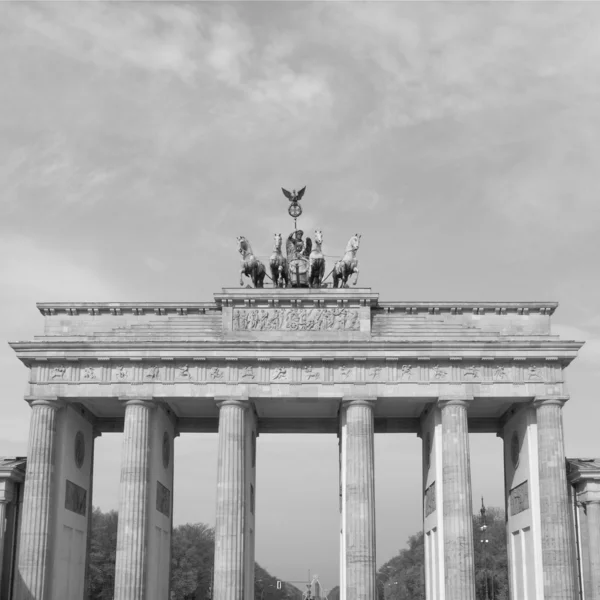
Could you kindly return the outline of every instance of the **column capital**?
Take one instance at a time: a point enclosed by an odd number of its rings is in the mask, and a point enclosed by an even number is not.
[[[58,410],[65,407],[66,403],[62,400],[61,400],[56,396],[47,396],[39,397],[31,396],[29,397],[25,397],[25,399],[32,408],[36,406],[47,406],[52,408]]]
[[[448,406],[460,406],[468,408],[469,404],[473,401],[473,396],[462,395],[460,396],[439,396],[437,401],[437,405],[442,409]]]
[[[341,403],[343,408],[347,408],[350,406],[366,406],[370,408],[374,408],[376,403],[377,399],[376,397],[360,396],[353,396],[349,395],[343,397]]]
[[[542,406],[556,405],[561,407],[569,400],[569,396],[544,396],[540,395],[535,397],[533,401],[533,404],[536,409]]]
[[[251,405],[248,396],[215,396],[214,400],[218,408],[220,409],[225,406],[237,406],[245,410],[249,409]]]
[[[119,402],[126,406],[132,405],[136,405],[143,406],[149,408],[155,408],[157,403],[152,396],[123,396],[118,398]]]

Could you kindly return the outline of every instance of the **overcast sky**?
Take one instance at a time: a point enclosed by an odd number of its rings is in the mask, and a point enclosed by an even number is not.
[[[289,233],[292,225],[280,187],[307,187],[300,227],[324,230],[326,254],[339,255],[353,232],[363,233],[360,252],[361,282],[387,300],[554,300],[561,304],[553,319],[557,334],[588,342],[569,372],[571,399],[565,409],[566,445],[569,456],[600,456],[597,427],[600,417],[600,296],[598,231],[600,226],[600,5],[596,3],[192,3],[0,3],[0,221],[1,339],[24,340],[42,331],[35,301],[208,300],[223,287],[237,286],[239,257],[234,237],[245,234],[259,256],[270,253],[273,232]],[[262,436],[258,442],[257,560],[281,578],[299,580],[311,569],[328,588],[338,580],[337,443],[335,436]],[[376,438],[378,565],[390,559],[420,527],[420,441],[414,436],[389,435]],[[185,435],[176,440],[175,522],[215,522],[216,436]],[[29,409],[22,399],[27,374],[5,343],[0,350],[3,383],[0,455],[25,454]],[[475,503],[484,494],[489,505],[503,505],[501,443],[494,435],[471,435]],[[112,434],[98,439],[93,503],[106,510],[117,506],[121,435]]]

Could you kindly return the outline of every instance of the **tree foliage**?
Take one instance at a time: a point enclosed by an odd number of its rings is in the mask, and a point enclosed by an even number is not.
[[[486,599],[486,580],[489,600],[508,600],[508,568],[504,512],[496,508],[488,508],[486,516],[487,528],[483,536],[480,529],[481,523],[479,516],[473,516],[473,526],[475,562],[476,597],[480,599]],[[378,600],[425,600],[424,538],[423,531],[409,537],[408,547],[381,567],[377,575]]]
[[[214,553],[214,530],[205,525],[199,524],[186,524],[174,528],[172,542],[171,575],[171,595],[173,600],[204,600],[211,597],[213,561]]]
[[[117,537],[117,526],[118,518],[116,510],[104,513],[98,508],[94,508],[91,517],[91,533],[89,559],[89,594],[90,600],[112,600],[113,596]]]
[[[206,525],[198,523],[181,525],[173,529],[171,565],[171,589],[170,600],[210,600],[212,596],[212,580],[214,553],[214,530]],[[95,508],[92,513],[89,565],[89,600],[113,600],[118,516],[116,511],[102,512],[99,508]],[[255,600],[301,600],[302,594],[296,587],[282,581],[282,590],[277,590],[277,579],[256,563],[255,570]]]

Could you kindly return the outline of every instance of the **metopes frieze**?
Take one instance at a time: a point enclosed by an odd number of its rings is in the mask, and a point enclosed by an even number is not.
[[[88,364],[75,363],[54,365],[45,362],[32,368],[32,383],[124,384],[231,383],[388,383],[392,384],[417,383],[421,384],[464,383],[494,384],[499,383],[521,384],[534,383],[554,383],[562,381],[561,366],[557,363],[543,365],[522,363],[512,364],[476,363],[462,364],[455,361],[448,364],[422,360],[404,363],[400,360],[370,361],[364,359],[311,361],[298,359],[287,362],[266,359],[250,364],[246,361],[231,359],[224,362],[198,359],[185,362],[170,360],[153,363],[132,360],[125,363],[116,363],[105,361]]]
[[[343,308],[305,309],[282,308],[284,309],[233,309],[233,330],[238,331],[360,331],[360,315],[358,309]]]

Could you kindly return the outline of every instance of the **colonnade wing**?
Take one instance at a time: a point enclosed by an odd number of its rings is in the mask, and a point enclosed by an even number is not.
[[[533,399],[561,402],[568,396],[563,373],[581,344],[561,340],[550,331],[554,303],[478,303],[382,302],[369,288],[352,289],[224,290],[208,303],[40,304],[45,320],[44,334],[31,341],[11,344],[29,370],[27,398],[32,407],[31,470],[39,475],[26,484],[19,566],[22,588],[34,598],[76,598],[85,583],[79,551],[58,556],[58,547],[86,548],[91,496],[93,438],[102,431],[123,431],[119,543],[115,598],[159,598],[167,591],[172,514],[173,440],[179,432],[219,431],[219,487],[221,516],[217,515],[214,597],[220,600],[252,597],[256,436],[261,433],[336,433],[340,436],[342,505],[342,598],[372,598],[375,566],[372,443],[374,433],[409,432],[422,435],[427,466],[424,472],[425,528],[434,534],[428,547],[428,598],[468,598],[473,580],[462,575],[472,560],[471,551],[451,554],[451,547],[463,544],[461,529],[472,508],[466,504],[454,515],[442,513],[439,498],[464,498],[470,488],[467,431],[512,432],[514,411],[533,410]],[[531,523],[536,539],[551,526],[542,509]],[[444,480],[443,459],[464,467],[453,480]],[[442,449],[452,431],[459,432],[464,442],[459,448]],[[544,473],[534,485],[560,485],[554,473]],[[539,569],[545,559],[542,551],[531,554]],[[357,522],[358,513],[372,515],[373,523]],[[520,478],[508,473],[507,489]],[[51,464],[55,451],[60,463],[55,470]],[[535,591],[543,584],[537,575]],[[244,543],[227,545],[239,537]]]

